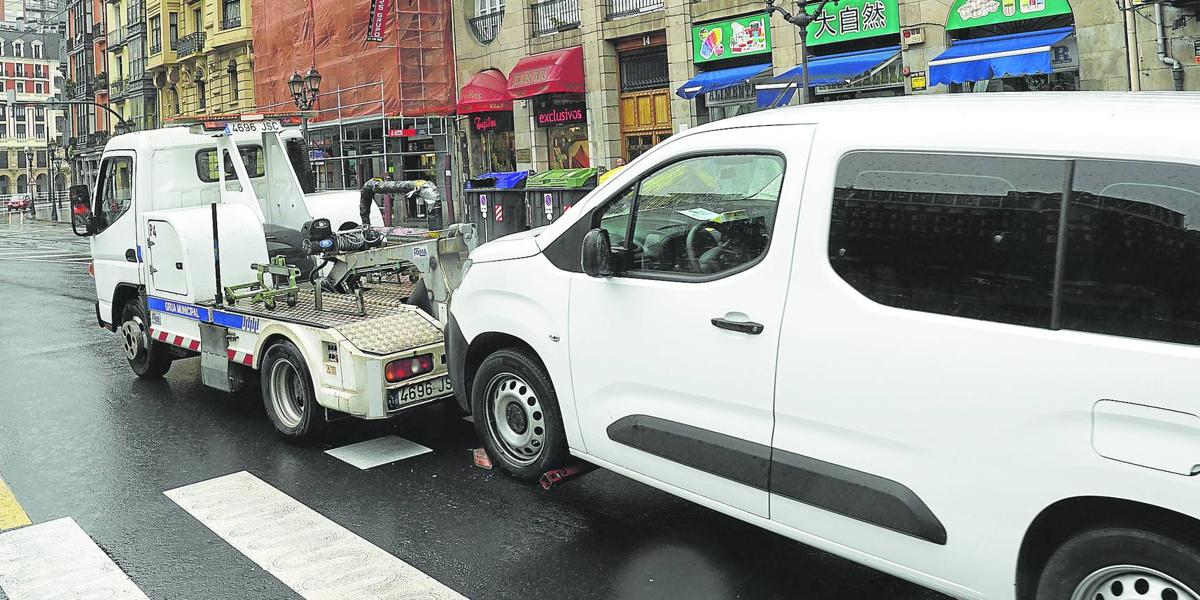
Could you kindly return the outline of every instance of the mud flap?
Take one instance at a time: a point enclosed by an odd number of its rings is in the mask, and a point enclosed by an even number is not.
[[[229,361],[227,352],[228,348],[227,328],[221,326],[205,323],[200,323],[201,345],[201,381],[206,386],[226,392],[238,392],[245,386],[247,368],[242,365]]]

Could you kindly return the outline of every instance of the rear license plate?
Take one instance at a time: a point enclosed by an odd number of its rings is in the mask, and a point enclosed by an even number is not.
[[[439,378],[394,389],[388,390],[388,410],[396,410],[408,404],[446,395],[453,391],[450,379],[448,375]]]

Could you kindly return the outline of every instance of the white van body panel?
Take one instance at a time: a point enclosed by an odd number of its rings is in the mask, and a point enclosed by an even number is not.
[[[1072,94],[975,94],[840,102],[766,111],[719,121],[675,135],[637,159],[534,238],[542,252],[620,191],[713,133],[740,147],[781,148],[787,159],[786,180],[767,258],[749,270],[706,284],[689,284],[692,295],[675,297],[662,282],[594,278],[556,268],[542,254],[526,257],[495,242],[482,246],[450,309],[468,342],[482,334],[500,330],[530,345],[543,360],[556,388],[572,453],[630,477],[828,551],[959,597],[1014,599],[1018,556],[1026,533],[1038,515],[1059,501],[1084,497],[1123,499],[1198,518],[1195,500],[1200,480],[1182,473],[1200,457],[1164,456],[1197,448],[1186,441],[1157,446],[1149,459],[1133,452],[1105,458],[1093,442],[1098,427],[1113,439],[1172,433],[1200,412],[1200,346],[989,322],[885,306],[866,297],[835,272],[829,258],[832,197],[838,163],[851,150],[878,150],[1128,160],[1200,165],[1194,132],[1200,130],[1200,94]],[[898,483],[919,498],[946,530],[942,544],[771,493],[733,483],[634,449],[612,449],[603,429],[635,408],[616,383],[659,376],[665,389],[689,374],[675,367],[673,352],[693,357],[698,371],[717,378],[703,356],[717,347],[691,335],[709,326],[691,313],[756,268],[771,266],[781,248],[791,254],[778,273],[786,289],[744,288],[742,295],[776,294],[783,304],[774,369],[739,365],[736,375],[767,376],[773,392],[772,448]],[[706,424],[734,437],[751,438],[752,410]],[[1155,409],[1114,420],[1109,401]],[[703,420],[710,405],[682,396],[677,399]],[[690,317],[691,330],[673,322],[658,302]],[[813,127],[811,150],[791,133],[793,126]],[[564,334],[572,356],[549,337]],[[634,291],[604,296],[618,287]],[[752,498],[767,495],[766,507]]]

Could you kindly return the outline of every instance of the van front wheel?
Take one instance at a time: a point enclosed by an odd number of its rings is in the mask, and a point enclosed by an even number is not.
[[[1090,529],[1073,536],[1054,552],[1042,573],[1037,588],[1036,600],[1136,600],[1140,599],[1169,600],[1200,600],[1200,572],[1196,567],[1200,562],[1200,547],[1172,536],[1135,526],[1109,526]]]
[[[546,370],[536,358],[524,350],[507,348],[489,355],[478,368],[472,388],[472,412],[477,433],[489,454],[505,472],[517,479],[530,482],[537,481],[545,472],[564,467],[569,459],[565,434],[554,388]]]

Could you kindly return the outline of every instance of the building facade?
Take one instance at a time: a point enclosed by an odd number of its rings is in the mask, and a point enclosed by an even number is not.
[[[112,130],[113,122],[106,108],[108,104],[107,39],[107,28],[105,0],[71,0],[67,6],[67,30],[66,34],[67,58],[67,84],[63,92],[66,99],[78,103],[70,105],[68,114],[69,136],[65,144],[70,155],[72,168],[78,182],[94,182],[98,172],[100,156]]]
[[[61,109],[48,107],[47,102],[60,94],[58,70],[60,58],[58,52],[60,36],[56,33],[42,33],[26,29],[3,27],[0,31],[0,92],[6,95],[15,91],[16,105],[5,103],[0,110],[0,196],[29,193],[37,197],[45,197],[53,191],[62,191],[67,181],[67,171],[54,169],[49,150],[60,143],[60,131],[65,118]]]
[[[144,0],[108,0],[106,4],[108,81],[108,102],[115,112],[120,115],[128,128],[135,130],[153,129],[159,126],[157,95],[147,66],[148,38],[146,15],[146,6]],[[119,125],[114,123],[114,129]]]
[[[503,0],[454,0],[460,127],[471,175],[487,171],[619,166],[669,136],[704,122],[801,101],[800,30],[758,0],[545,0],[508,4]],[[829,3],[807,30],[810,84],[806,99],[816,102],[867,96],[1036,90],[1200,90],[1200,26],[1195,2],[1123,5],[1104,0],[859,0]],[[1015,60],[988,59],[998,52]],[[779,6],[795,10],[794,3],[779,2]]]
[[[148,0],[146,13],[150,40],[148,64],[158,91],[159,113],[164,119],[180,116],[247,112],[255,108],[252,8],[250,0],[206,0],[185,2],[181,0]]]

